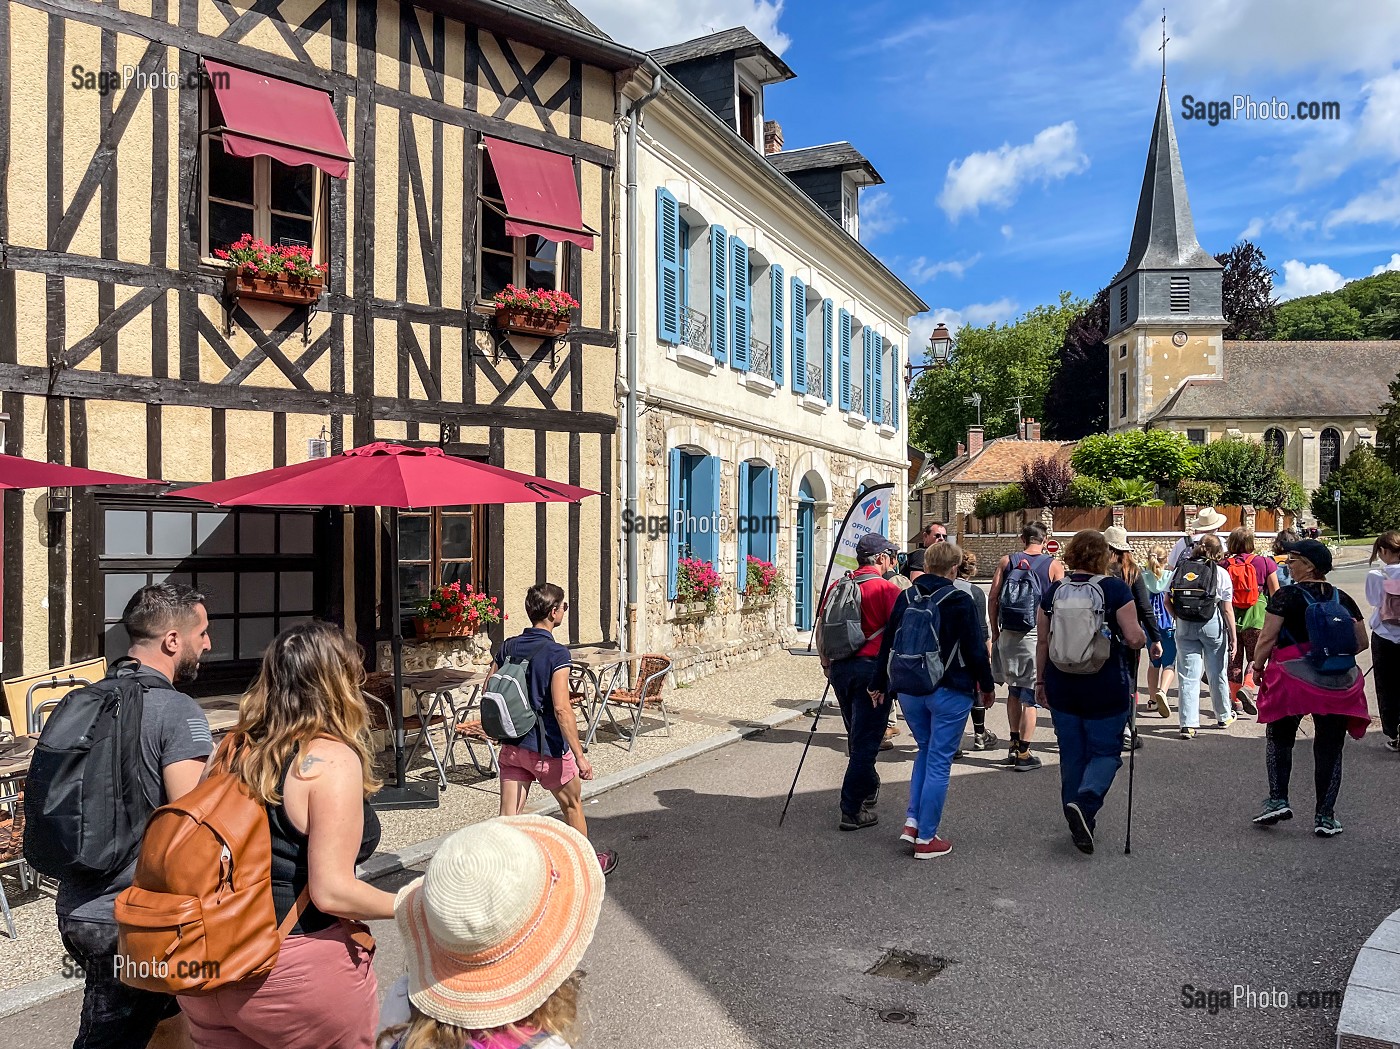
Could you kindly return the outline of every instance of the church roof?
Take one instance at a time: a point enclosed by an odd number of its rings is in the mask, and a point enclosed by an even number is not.
[[[1156,410],[1151,421],[1225,419],[1300,420],[1374,416],[1389,399],[1389,384],[1400,370],[1400,341],[1227,341],[1222,344],[1224,378],[1188,380]]]
[[[1111,284],[1137,270],[1220,269],[1220,264],[1200,246],[1195,234],[1164,76],[1151,139],[1132,238],[1126,262]]]

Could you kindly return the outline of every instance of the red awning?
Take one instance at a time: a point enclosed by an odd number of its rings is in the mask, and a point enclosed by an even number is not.
[[[507,235],[518,237],[536,235],[551,241],[573,243],[586,250],[594,248],[594,233],[583,226],[579,193],[575,180],[573,160],[563,155],[486,136],[484,140],[502,191],[507,210],[505,227]]]
[[[203,61],[221,110],[224,124],[223,141],[226,152],[241,157],[265,155],[292,166],[312,164],[333,178],[346,178],[349,161],[353,159],[328,94],[320,90],[210,60]]]

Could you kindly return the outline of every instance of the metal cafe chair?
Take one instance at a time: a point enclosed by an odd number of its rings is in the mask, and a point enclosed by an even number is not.
[[[0,875],[8,868],[17,868],[21,891],[26,891],[31,885],[31,875],[23,856],[24,817],[23,794],[19,792],[11,795],[0,795]],[[0,877],[0,915],[3,919],[8,936],[12,939],[17,939],[18,935],[4,887],[3,877]]]

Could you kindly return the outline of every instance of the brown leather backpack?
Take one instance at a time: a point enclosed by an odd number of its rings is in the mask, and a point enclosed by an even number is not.
[[[230,738],[217,751],[203,780],[188,794],[155,810],[143,837],[133,885],[119,893],[114,910],[119,928],[119,978],[130,987],[171,994],[204,995],[232,983],[267,975],[274,967],[284,938],[296,923],[309,898],[305,888],[280,926],[276,921],[271,886],[271,835],[265,806],[250,794],[238,775],[228,770],[228,761],[238,744]]]

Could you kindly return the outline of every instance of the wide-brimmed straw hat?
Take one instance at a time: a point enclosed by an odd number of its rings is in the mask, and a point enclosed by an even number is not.
[[[466,1029],[488,1029],[526,1019],[574,972],[596,929],[604,893],[604,880],[597,854],[584,836],[558,820],[542,816],[522,815],[494,819],[454,832],[433,857],[424,875],[398,892],[394,913],[406,948],[409,999],[424,1015]]]
[[[1211,507],[1201,508],[1189,524],[1190,535],[1196,537],[1219,530],[1227,521],[1227,517]]]
[[[1125,528],[1118,526],[1111,526],[1103,531],[1104,538],[1111,550],[1130,553],[1131,549]]]

